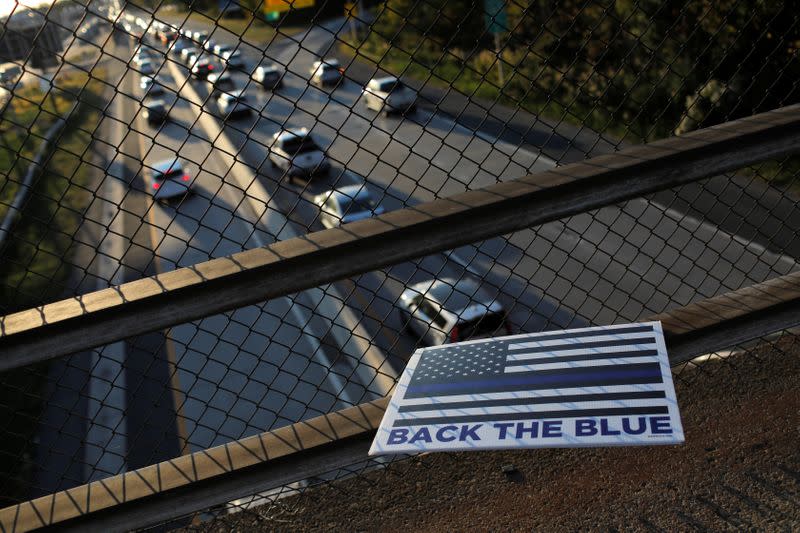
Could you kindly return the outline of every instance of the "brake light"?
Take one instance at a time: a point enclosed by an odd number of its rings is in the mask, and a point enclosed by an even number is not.
[[[153,184],[153,189],[159,189],[160,185],[159,183],[155,182]]]
[[[184,181],[188,181],[190,180],[190,176],[188,174],[184,174],[182,177],[183,182]]]
[[[459,338],[459,330],[458,326],[454,326],[451,331],[450,334],[450,341],[456,343],[454,342],[458,342]]]
[[[214,69],[213,65],[208,65],[208,70],[211,71],[209,70],[214,70]]]
[[[513,331],[510,323],[507,320],[505,321],[504,322],[505,329],[508,335],[513,334]]]
[[[344,68],[339,68],[337,69],[340,74],[344,74]]]

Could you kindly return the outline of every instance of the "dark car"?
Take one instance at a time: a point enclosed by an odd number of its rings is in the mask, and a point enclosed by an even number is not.
[[[257,82],[262,88],[274,90],[280,88],[283,84],[284,70],[273,64],[267,64],[265,65],[260,65],[253,74],[253,80]]]
[[[163,100],[152,100],[152,101],[145,103],[144,116],[148,123],[152,125],[160,125],[167,121],[169,117],[169,113],[166,104]]]
[[[192,68],[192,74],[195,78],[203,80],[207,79],[209,75],[215,71],[215,67],[211,62],[206,59],[199,59]]]

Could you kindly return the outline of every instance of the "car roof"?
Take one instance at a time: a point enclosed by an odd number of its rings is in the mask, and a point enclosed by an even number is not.
[[[160,99],[154,99],[145,104],[148,107],[166,107],[166,103],[164,100]]]
[[[329,192],[329,194],[339,197],[345,197],[351,199],[370,196],[370,193],[365,184],[353,184],[339,187]]]
[[[372,82],[373,82],[378,85],[381,85],[386,82],[397,82],[398,78],[394,76],[385,76],[387,77],[377,78],[373,78]]]
[[[426,298],[437,302],[449,311],[460,312],[476,304],[488,306],[492,303],[493,299],[480,285],[477,281],[469,277],[459,279],[449,278],[430,280],[413,285],[408,288],[415,292],[424,294]]]
[[[159,161],[151,165],[154,172],[156,173],[165,174],[171,171],[182,168],[182,164],[179,158],[176,156],[169,159]]]
[[[309,136],[309,132],[307,128],[290,128],[282,131],[276,135],[276,140],[279,142],[283,142],[289,139],[293,138],[304,137]]]
[[[274,64],[269,64],[267,65],[260,65],[259,68],[263,70],[265,72],[271,72],[275,71],[275,72],[279,71],[279,68]]]
[[[318,66],[324,64],[324,65],[337,67],[340,64],[337,58],[326,58],[317,61],[316,60],[314,64]]]

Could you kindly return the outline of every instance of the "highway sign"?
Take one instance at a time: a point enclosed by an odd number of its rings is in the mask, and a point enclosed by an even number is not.
[[[370,450],[370,455],[411,452],[521,448],[611,446],[683,443],[684,437],[660,321],[547,332],[457,343],[418,350],[411,359],[393,395]]]

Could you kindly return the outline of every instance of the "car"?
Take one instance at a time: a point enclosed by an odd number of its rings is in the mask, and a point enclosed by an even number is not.
[[[324,59],[313,63],[311,70],[311,83],[321,87],[328,86],[335,86],[342,82],[343,76],[343,70],[340,66],[338,60],[334,59]]]
[[[208,59],[200,58],[194,63],[191,69],[192,74],[195,78],[203,80],[207,79],[211,74],[215,72],[215,67]]]
[[[184,166],[181,160],[177,156],[169,159],[158,162],[148,168],[151,193],[156,200],[171,200],[176,198],[183,197],[190,193],[193,181],[192,177],[184,170]]]
[[[363,92],[363,97],[368,108],[373,109],[378,112],[384,112],[387,114],[394,112],[404,114],[409,112],[413,112],[416,108],[417,92],[408,87],[397,78],[392,76],[375,78],[368,83]]]
[[[194,31],[193,34],[193,39],[198,43],[202,45],[208,38],[208,33],[206,32],[198,31]]]
[[[145,97],[146,96],[159,96],[163,95],[166,91],[164,85],[154,78],[146,76],[143,76],[140,81],[140,87]]]
[[[146,76],[151,76],[155,74],[156,68],[152,60],[146,59],[139,64],[138,68],[141,73]]]
[[[233,69],[237,69],[244,70],[246,67],[243,56],[239,50],[230,50],[222,53],[222,58],[226,63],[229,68]]]
[[[218,107],[221,114],[225,119],[230,119],[242,116],[250,115],[253,111],[243,90],[239,89],[229,93],[225,92],[220,95],[218,99]]]
[[[191,70],[197,61],[201,58],[202,54],[200,50],[195,49],[195,51],[190,51],[187,55],[186,62],[186,66]]]
[[[253,74],[253,80],[257,82],[262,88],[274,90],[280,88],[283,84],[284,71],[274,64],[259,65]]]
[[[187,48],[188,48],[194,45],[191,42],[182,37],[175,40],[170,48],[170,52],[174,55],[180,57],[182,51]]]
[[[312,201],[320,208],[320,221],[325,228],[332,228],[344,224],[382,214],[384,210],[370,193],[364,183],[342,186],[315,196]]]
[[[233,46],[227,45],[223,43],[218,43],[213,46],[212,52],[221,58],[225,52],[232,51],[234,50]]]
[[[326,154],[315,142],[306,128],[281,130],[273,135],[270,149],[269,158],[272,165],[284,171],[292,182],[298,176],[309,176],[327,173],[330,169],[330,162]]]
[[[197,55],[201,52],[197,47],[189,46],[182,49],[180,53],[180,57],[184,64],[189,64],[189,57],[192,55]]]
[[[213,52],[216,45],[215,41],[211,39],[207,39],[203,44],[203,48],[207,51],[209,52]]]
[[[429,280],[407,287],[402,294],[398,303],[401,321],[405,330],[413,334],[421,343],[429,346],[485,337],[512,333],[505,311],[502,305],[472,277],[464,277],[459,279],[451,278]]]
[[[235,90],[236,86],[230,74],[226,72],[215,72],[207,76],[207,80],[211,85],[213,93],[229,93]]]
[[[150,125],[161,125],[169,119],[169,114],[168,109],[164,100],[151,100],[145,104],[144,117]]]

